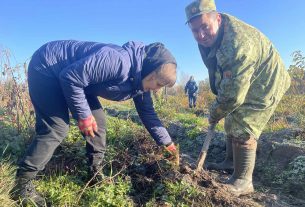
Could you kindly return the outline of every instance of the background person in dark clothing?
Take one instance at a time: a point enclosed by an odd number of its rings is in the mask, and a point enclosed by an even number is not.
[[[86,148],[90,173],[95,174],[100,171],[106,148],[106,120],[98,96],[109,100],[120,101],[133,98],[138,113],[144,125],[158,145],[163,145],[175,158],[179,157],[175,146],[168,133],[155,113],[150,92],[159,89],[164,86],[174,86],[176,79],[176,61],[170,52],[160,43],[145,45],[140,42],[129,42],[121,46],[92,42],[66,40],[68,41],[56,41],[45,44],[34,53],[29,64],[28,75],[29,92],[36,114],[36,135],[20,163],[17,170],[16,179],[15,197],[23,199],[23,205],[32,200],[39,206],[44,206],[45,200],[36,191],[31,181],[36,177],[38,171],[42,170],[51,158],[55,150],[67,135],[69,128],[69,110],[71,111],[73,118],[77,120],[79,128],[86,140]]]
[[[188,96],[189,100],[189,106],[190,108],[194,107],[194,108],[196,107],[196,103],[198,87],[195,81],[193,76],[190,76],[190,78],[188,82],[186,84],[185,88],[185,92]]]

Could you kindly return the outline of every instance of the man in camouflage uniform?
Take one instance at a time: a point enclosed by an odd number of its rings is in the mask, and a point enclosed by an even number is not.
[[[211,89],[217,97],[215,101],[210,108],[209,124],[217,123],[220,119],[225,118],[225,129],[227,137],[226,159],[221,163],[209,166],[219,170],[226,170],[234,167],[234,173],[227,182],[229,190],[238,196],[253,192],[252,176],[255,163],[257,141],[264,127],[270,118],[283,95],[290,86],[290,78],[286,70],[278,52],[267,37],[253,27],[230,15],[217,12],[214,0],[203,0],[190,3],[185,10],[188,24],[197,42],[202,59],[208,69]]]

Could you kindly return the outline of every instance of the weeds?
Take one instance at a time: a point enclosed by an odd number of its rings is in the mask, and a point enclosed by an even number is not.
[[[14,186],[14,176],[15,168],[10,161],[7,160],[9,159],[5,159],[2,157],[0,161],[0,202],[1,206],[5,206],[9,207],[11,206],[15,206],[15,202],[10,198],[10,192]]]
[[[39,192],[43,193],[54,206],[144,206],[180,206],[213,205],[209,203],[199,203],[197,199],[205,196],[205,192],[189,183],[175,180],[164,180],[149,170],[145,169],[145,175],[137,177],[131,174],[129,166],[135,166],[140,169],[144,165],[146,166],[156,161],[158,149],[144,127],[136,123],[128,115],[126,120],[107,116],[107,150],[104,165],[105,179],[95,186],[88,186],[87,182],[85,142],[74,121],[72,121],[68,136],[57,150],[44,172],[45,176],[35,182]],[[21,157],[34,132],[34,114],[27,91],[26,76],[26,65],[11,66],[9,50],[1,50],[0,57],[1,70],[0,79],[0,135],[1,139],[0,148],[0,204],[4,206],[16,206],[15,202],[10,199],[9,190],[13,188],[14,176],[17,159]],[[189,110],[187,98],[183,92],[183,87],[179,86],[170,90],[166,96],[154,97],[154,102],[156,110],[167,126],[171,121],[180,123],[185,133],[176,140],[181,141],[188,140],[184,147],[194,151],[194,144],[198,143],[197,139],[208,126],[207,117],[195,115],[200,110],[207,114],[208,107],[215,97],[208,88],[208,82],[199,83],[201,89],[198,99],[197,109]],[[280,103],[274,115],[270,120],[265,131],[273,131],[293,127],[305,128],[305,100],[303,94],[288,93]],[[299,156],[289,164],[289,168],[274,176],[275,166],[269,165],[265,172],[266,178],[274,185],[282,185],[288,191],[292,191],[292,186],[284,185],[293,178],[304,183],[304,156]],[[128,101],[118,104],[103,100],[103,106],[111,106],[116,109],[135,112],[132,101]],[[223,131],[223,121],[221,121],[216,130]],[[303,142],[304,138],[300,135],[295,141]],[[302,80],[299,73],[297,73],[298,80]],[[297,88],[301,88],[298,81]],[[164,168],[162,172],[170,170]]]
[[[0,93],[1,95],[0,106],[4,113],[5,119],[9,121],[17,130],[18,134],[26,131],[30,135],[32,131],[27,130],[31,130],[34,124],[34,115],[30,99],[28,94],[27,79],[27,66],[25,62],[22,67],[19,63],[15,66],[12,66],[10,60],[11,59],[9,50],[0,50],[0,68],[1,72],[0,77]],[[4,119],[3,115],[0,119]]]

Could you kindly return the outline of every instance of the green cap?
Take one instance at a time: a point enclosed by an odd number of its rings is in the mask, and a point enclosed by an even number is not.
[[[196,0],[188,5],[185,9],[187,21],[186,23],[187,23],[193,18],[202,14],[211,12],[212,11],[216,11],[216,6],[214,0]]]

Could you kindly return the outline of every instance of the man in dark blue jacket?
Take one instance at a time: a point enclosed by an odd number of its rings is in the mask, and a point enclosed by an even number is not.
[[[92,174],[99,172],[106,148],[106,141],[105,115],[97,96],[110,100],[119,101],[133,98],[138,113],[144,125],[158,145],[163,145],[172,155],[177,157],[177,150],[168,133],[160,121],[154,110],[150,92],[159,89],[164,86],[174,86],[176,79],[176,60],[161,42],[145,45],[140,42],[129,42],[121,46],[92,42],[87,42],[68,40],[66,41],[56,41],[45,44],[34,53],[28,67],[28,77],[29,91],[36,115],[36,135],[20,163],[17,170],[16,179],[17,186],[15,194],[26,203],[32,200],[38,205],[44,205],[45,201],[36,191],[31,181],[36,177],[38,171],[42,170],[51,158],[55,150],[68,133],[69,125],[69,110],[71,111],[73,118],[77,120],[79,128],[86,139],[86,147],[89,167]]]
[[[189,107],[191,108],[196,107],[196,102],[198,87],[196,82],[195,81],[193,76],[190,76],[190,78],[188,82],[186,84],[185,89],[185,93],[188,94],[189,102]]]

